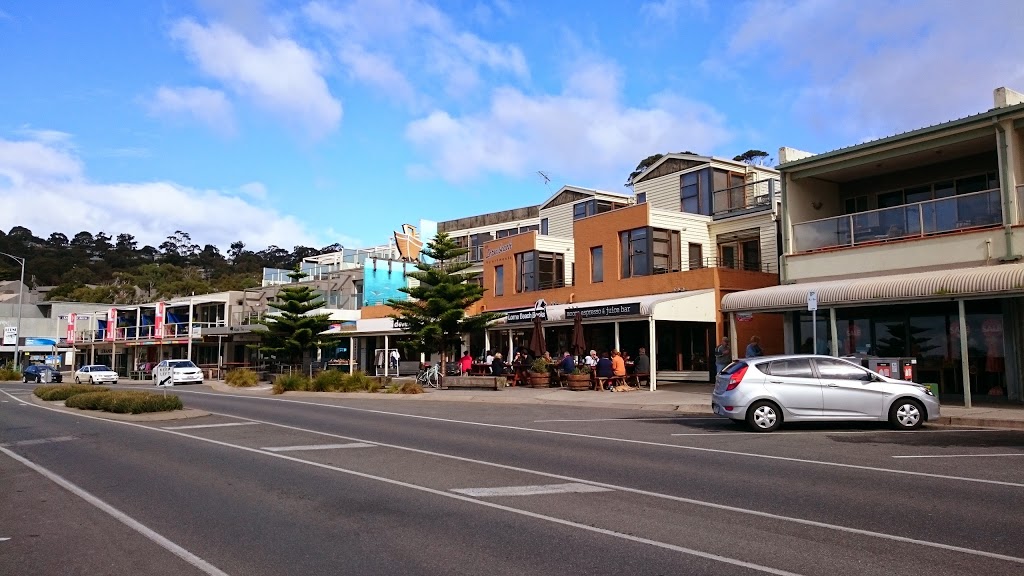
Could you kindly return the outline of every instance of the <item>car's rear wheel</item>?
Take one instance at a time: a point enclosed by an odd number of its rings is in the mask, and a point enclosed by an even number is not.
[[[88,378],[88,384],[92,385],[96,384],[95,383],[94,379],[90,376]]]
[[[771,402],[762,400],[754,403],[748,408],[746,416],[746,422],[751,429],[756,432],[772,432],[779,428],[783,420],[781,409],[775,404]]]
[[[925,412],[921,403],[916,400],[907,398],[903,398],[896,401],[890,409],[889,416],[889,420],[893,427],[900,430],[913,430],[918,428],[924,423],[925,417]]]
[[[79,377],[77,376],[76,375],[75,380],[76,384],[81,384],[81,381]]]

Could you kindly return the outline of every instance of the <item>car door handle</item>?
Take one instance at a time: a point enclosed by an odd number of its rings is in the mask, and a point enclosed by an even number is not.
[[[827,386],[830,387],[838,387],[838,384],[832,383],[828,383]]]

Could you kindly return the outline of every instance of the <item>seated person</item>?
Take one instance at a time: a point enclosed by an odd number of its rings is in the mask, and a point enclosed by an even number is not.
[[[473,361],[469,351],[467,350],[464,355],[460,360],[460,365],[462,374],[466,374],[470,373],[472,367]]]
[[[573,372],[576,367],[576,363],[574,359],[569,352],[564,352],[563,358],[561,360],[558,365],[559,369],[564,373],[568,374]]]
[[[613,350],[611,359],[613,374],[617,377],[624,377],[626,374],[626,368],[624,359],[618,350]]]
[[[491,366],[492,374],[495,376],[502,376],[506,374],[506,367],[504,362],[502,358],[502,354],[499,352],[494,354],[493,360]]]
[[[595,372],[598,379],[610,378],[610,377],[614,376],[612,360],[609,357],[608,352],[603,352],[596,365]],[[602,388],[603,386],[599,384]]]

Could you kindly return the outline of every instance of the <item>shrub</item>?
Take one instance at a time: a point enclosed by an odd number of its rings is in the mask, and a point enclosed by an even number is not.
[[[239,368],[237,369],[233,369],[226,373],[225,378],[225,382],[229,385],[235,387],[252,387],[257,385],[258,381],[258,376],[254,371],[246,369]]]
[[[355,371],[345,379],[343,391],[347,392],[362,391],[369,391],[372,385],[376,384],[376,387],[373,391],[380,388],[380,384],[372,378],[360,371]]]
[[[382,388],[383,384],[380,379],[369,379],[369,382],[367,384],[366,391],[372,393],[376,393]]]
[[[396,394],[401,393],[401,389],[398,384],[392,383],[385,388],[383,393],[388,394]]]
[[[22,379],[22,374],[18,371],[14,369],[14,364],[8,363],[0,367],[0,381],[16,381]]]
[[[421,384],[415,381],[411,381],[403,384],[399,390],[399,393],[404,394],[421,394],[425,392]]]
[[[541,357],[535,359],[530,366],[529,371],[536,374],[548,374],[548,367],[549,365],[545,358]]]
[[[333,392],[343,390],[345,386],[346,379],[346,375],[342,372],[338,370],[328,370],[320,373],[313,379],[310,390],[320,392]]]
[[[33,392],[36,396],[45,401],[57,401],[66,400],[71,397],[79,394],[95,392],[107,392],[110,388],[102,387],[97,387],[89,385],[51,385],[36,387]]]
[[[286,391],[305,391],[310,389],[312,384],[308,377],[297,374],[279,375],[275,380],[273,387],[273,393],[280,394]]]
[[[69,407],[91,410],[99,410],[116,413],[129,413],[134,414],[169,411],[183,409],[183,405],[179,397],[175,395],[166,395],[140,391],[108,391],[104,392],[90,392],[77,394],[67,399],[65,405]]]

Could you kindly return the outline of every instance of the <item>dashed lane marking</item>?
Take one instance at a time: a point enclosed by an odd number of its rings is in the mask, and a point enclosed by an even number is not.
[[[565,483],[563,484],[495,487],[454,489],[450,491],[470,496],[481,497],[523,496],[574,493],[585,493],[608,492],[613,490],[592,485],[579,483]]]
[[[226,427],[252,425],[258,424],[255,422],[232,422],[230,423],[209,424],[197,425],[171,426],[159,427],[164,430],[176,430],[199,429],[207,428]]]
[[[357,443],[333,444],[310,445],[298,446],[267,447],[259,448],[262,450],[273,452],[306,451],[357,448],[373,447],[374,444],[355,442]]]

